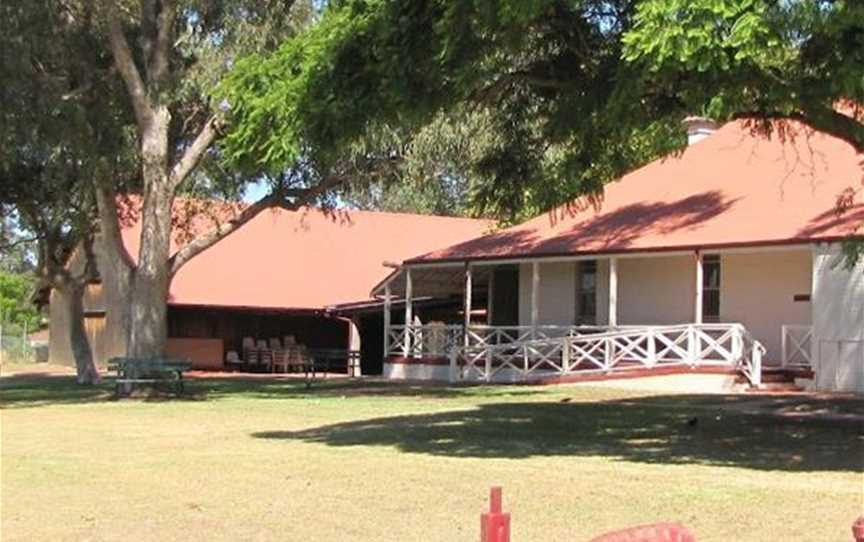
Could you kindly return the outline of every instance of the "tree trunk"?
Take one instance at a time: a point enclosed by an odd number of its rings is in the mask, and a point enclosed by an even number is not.
[[[142,170],[144,185],[144,194],[141,237],[138,262],[133,274],[130,286],[129,336],[128,351],[130,357],[154,357],[164,354],[167,337],[167,302],[170,279],[169,264],[172,223],[171,214],[174,192],[168,168],[168,131],[171,117],[167,107],[163,106],[153,112],[148,124],[141,132]]]
[[[76,366],[77,382],[84,385],[93,385],[99,383],[101,379],[94,362],[91,346],[86,331],[83,304],[83,298],[86,287],[86,282],[77,283],[70,280],[59,287],[68,300],[66,307],[68,312],[67,316],[69,324],[70,343]]]
[[[129,357],[139,357],[143,358],[158,357],[164,353],[167,340],[167,299],[168,287],[167,270],[157,270],[157,273],[146,275],[137,272],[131,284],[130,293],[129,330],[128,353]]]

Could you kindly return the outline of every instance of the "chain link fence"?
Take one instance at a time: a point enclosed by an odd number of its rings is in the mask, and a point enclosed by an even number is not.
[[[26,329],[20,328],[8,324],[4,326],[0,326],[0,363],[30,363],[42,361],[47,361],[47,344],[32,343],[26,333]]]

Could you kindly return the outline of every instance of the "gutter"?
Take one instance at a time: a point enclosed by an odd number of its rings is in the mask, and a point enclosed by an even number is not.
[[[783,247],[793,245],[807,246],[812,243],[839,242],[857,239],[864,239],[864,234],[854,236],[840,236],[820,238],[796,238],[767,241],[742,241],[744,242],[656,247],[585,251],[567,251],[543,253],[521,253],[498,255],[467,255],[430,259],[420,259],[416,258],[403,262],[403,267],[413,267],[426,265],[465,264],[482,262],[497,263],[505,263],[509,262],[557,259],[575,259],[600,256],[637,256],[647,254],[665,254],[679,252],[707,251],[728,249],[770,247]]]

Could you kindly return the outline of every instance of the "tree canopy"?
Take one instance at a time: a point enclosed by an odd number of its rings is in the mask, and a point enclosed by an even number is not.
[[[578,195],[599,195],[605,181],[685,143],[678,122],[688,114],[708,115],[722,121],[742,115],[759,119],[798,119],[862,147],[862,123],[834,107],[839,103],[864,103],[864,5],[848,1],[688,0],[504,0],[497,2],[422,0],[408,3],[391,0],[343,0],[331,2],[320,23],[288,41],[273,53],[240,60],[220,91],[232,120],[225,154],[235,166],[279,169],[311,154],[324,163],[337,160],[360,141],[386,126],[418,131],[434,122],[443,113],[459,112],[462,122],[476,114],[485,120],[485,139],[463,165],[471,180],[471,209],[511,219],[526,211],[532,214]]]
[[[98,229],[105,256],[100,274],[130,301],[123,314],[108,315],[127,331],[130,350],[154,356],[164,347],[167,286],[173,273],[193,256],[236,229],[263,208],[286,201],[283,193],[265,198],[236,217],[187,242],[179,254],[171,254],[172,221],[171,208],[176,193],[239,194],[243,185],[258,177],[223,170],[216,143],[221,135],[221,112],[210,92],[238,56],[269,49],[304,26],[312,17],[311,3],[267,0],[160,0],[120,1],[40,0],[0,5],[7,30],[0,38],[0,70],[4,80],[0,143],[0,204],[14,206],[22,227],[33,232],[40,241],[40,274],[68,281],[77,301],[87,277],[67,273],[72,246],[88,247]],[[143,233],[137,258],[129,258],[120,238],[120,195],[138,193]],[[52,278],[50,287],[62,286]]]
[[[432,0],[407,3],[384,0],[349,0],[330,4],[320,23],[282,45],[275,53],[240,60],[222,88],[231,121],[226,154],[235,166],[280,169],[310,154],[323,163],[336,161],[358,142],[385,126],[419,131],[445,113],[457,115],[458,123],[481,119],[482,135],[463,168],[471,178],[470,205],[475,212],[512,219],[527,211],[535,213],[576,194],[598,193],[604,181],[683,142],[673,108],[640,105],[627,84],[629,67],[622,62],[622,35],[632,26],[633,2],[506,1],[490,3]]]
[[[639,69],[643,87],[694,110],[720,120],[741,116],[769,119],[801,119],[815,128],[846,140],[860,151],[864,149],[864,127],[861,106],[864,102],[864,4],[856,1],[803,1],[775,2],[763,0],[643,0],[637,7],[633,27],[624,37],[624,58]]]
[[[0,271],[0,325],[4,325],[4,334],[19,333],[24,329],[31,330],[38,329],[40,322],[40,316],[32,302],[32,296],[34,292],[35,281],[32,275]]]

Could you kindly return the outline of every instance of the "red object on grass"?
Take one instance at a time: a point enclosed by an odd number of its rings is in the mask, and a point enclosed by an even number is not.
[[[591,540],[590,542],[696,542],[694,535],[681,525],[677,523],[658,523],[656,524],[639,526],[607,533]]]
[[[860,516],[852,525],[852,531],[854,538],[854,542],[864,542],[864,516]]]
[[[480,542],[510,542],[510,513],[502,513],[502,494],[501,487],[491,487],[490,496],[490,512],[481,514],[481,531]]]

